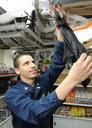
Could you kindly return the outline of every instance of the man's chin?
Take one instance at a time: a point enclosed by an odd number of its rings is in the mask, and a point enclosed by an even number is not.
[[[38,77],[38,73],[37,75],[31,76],[30,79],[34,79]]]

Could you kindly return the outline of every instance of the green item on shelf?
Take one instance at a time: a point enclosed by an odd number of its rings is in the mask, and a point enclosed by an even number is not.
[[[41,63],[46,64],[51,64],[51,60],[50,60],[47,58],[42,60],[44,61]]]

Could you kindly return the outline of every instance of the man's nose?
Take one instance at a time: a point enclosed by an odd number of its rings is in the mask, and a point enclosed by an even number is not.
[[[32,65],[31,66],[35,68],[37,68],[37,65],[36,64],[32,62]]]

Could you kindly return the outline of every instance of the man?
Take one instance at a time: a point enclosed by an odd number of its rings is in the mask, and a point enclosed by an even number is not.
[[[74,64],[71,69],[68,75],[64,80],[54,91],[49,94],[48,93],[49,88],[51,88],[61,72],[64,68],[65,62],[63,62],[63,39],[61,34],[59,30],[57,29],[56,28],[57,36],[57,40],[58,40],[55,46],[53,58],[53,62],[50,66],[48,70],[41,76],[38,76],[37,69],[36,65],[34,63],[34,59],[29,55],[21,55],[16,58],[14,62],[15,70],[15,72],[19,75],[21,80],[15,85],[10,88],[6,93],[5,97],[8,107],[11,111],[12,115],[12,120],[13,128],[51,128],[50,124],[50,120],[51,116],[58,107],[62,105],[66,97],[69,93],[75,86],[77,84],[81,82],[91,75],[92,73],[92,58],[91,56],[87,56],[86,53],[83,53],[78,60]]]

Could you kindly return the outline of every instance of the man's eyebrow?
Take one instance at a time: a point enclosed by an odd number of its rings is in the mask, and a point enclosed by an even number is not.
[[[27,61],[23,62],[23,65],[29,62],[29,60],[25,60]]]
[[[25,60],[25,62],[23,62],[23,65],[31,61],[27,60]],[[32,58],[31,62],[35,62],[34,58],[33,60]]]
[[[33,62],[35,62],[34,58],[32,61]]]

